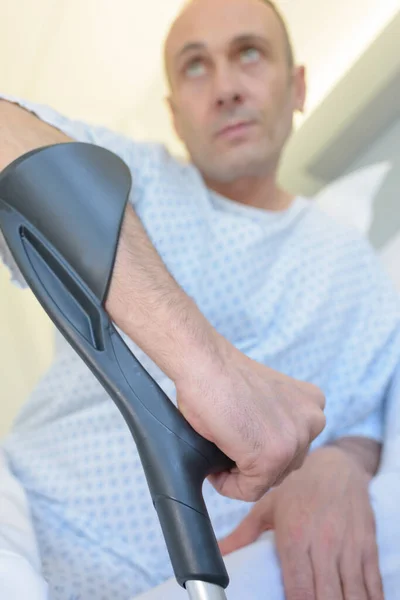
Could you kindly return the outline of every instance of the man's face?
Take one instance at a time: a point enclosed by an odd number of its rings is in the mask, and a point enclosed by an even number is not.
[[[176,132],[186,146],[193,162],[208,180],[226,183],[245,177],[259,176],[276,169],[282,149],[292,129],[293,111],[304,107],[304,69],[289,67],[287,47],[281,24],[271,8],[259,0],[194,0],[175,22],[166,45],[166,64],[171,84],[171,95],[168,100],[172,113]],[[240,124],[235,128],[225,129]]]

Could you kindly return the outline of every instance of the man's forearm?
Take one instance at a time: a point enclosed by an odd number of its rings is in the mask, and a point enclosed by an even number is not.
[[[141,347],[160,368],[175,382],[189,371],[214,368],[222,354],[221,349],[230,346],[212,327],[200,312],[195,304],[178,285],[168,271],[150,241],[140,221],[132,207],[128,205],[125,215],[111,283],[106,305],[106,309],[115,323]],[[42,121],[29,112],[14,104],[0,100],[0,170],[25,153],[36,148],[52,144],[74,141],[62,132]]]
[[[125,213],[110,289],[106,305],[107,311],[113,319],[158,365],[175,382],[185,375],[188,370],[201,372],[216,367],[223,354],[223,350],[229,346],[204,317],[194,302],[178,285],[168,271],[149,239],[139,219],[130,205]]]
[[[370,476],[374,476],[378,469],[380,461],[382,445],[378,442],[372,439],[359,436],[349,437],[342,437],[330,444],[338,447],[343,450],[359,463]]]
[[[17,105],[0,99],[0,171],[20,156],[34,149],[48,145],[74,141],[59,130],[40,120],[33,114]]]

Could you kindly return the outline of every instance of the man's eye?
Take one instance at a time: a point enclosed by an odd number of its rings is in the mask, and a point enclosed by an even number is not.
[[[185,70],[187,74],[191,77],[196,77],[202,75],[204,72],[205,66],[203,61],[199,59],[195,60],[194,60],[189,63]]]
[[[260,57],[260,52],[257,48],[253,47],[248,47],[241,50],[241,58],[242,56],[245,61],[246,62],[252,62],[257,61]]]

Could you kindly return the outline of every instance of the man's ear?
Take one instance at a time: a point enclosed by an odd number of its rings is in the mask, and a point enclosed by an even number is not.
[[[179,139],[182,141],[182,137],[180,132],[178,115],[177,114],[177,110],[171,95],[165,97],[165,101],[168,107],[170,113],[173,126],[175,132]]]
[[[293,69],[293,111],[297,111],[303,113],[305,108],[306,96],[307,89],[306,78],[306,68],[303,66],[295,66]]]

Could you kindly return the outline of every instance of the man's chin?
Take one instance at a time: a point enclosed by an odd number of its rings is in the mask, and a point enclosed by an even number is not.
[[[255,163],[255,161],[234,161],[227,163],[219,163],[217,161],[206,171],[207,177],[215,181],[226,184],[231,183],[240,179],[248,177],[255,177],[260,175],[261,171],[261,166],[259,162]]]
[[[192,162],[202,174],[204,178],[208,181],[224,184],[228,184],[242,178],[251,177],[256,177],[262,175],[265,171],[270,158],[265,147],[247,144],[240,147],[238,146],[224,149],[217,152],[214,148],[207,154],[203,151],[201,155],[192,155]]]
[[[253,177],[259,175],[260,171],[264,171],[267,163],[268,165],[268,158],[265,147],[261,148],[258,146],[248,144],[247,146],[244,145],[230,148],[226,153],[215,157],[214,168],[218,168],[227,178],[235,179],[245,177]]]

